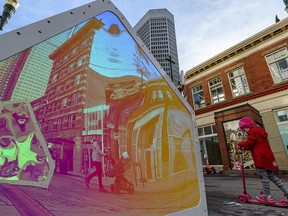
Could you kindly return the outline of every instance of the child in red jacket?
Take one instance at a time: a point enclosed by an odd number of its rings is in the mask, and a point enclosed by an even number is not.
[[[247,140],[243,142],[239,142],[237,146],[238,149],[246,150],[250,150],[256,167],[258,169],[262,184],[264,193],[256,196],[257,200],[266,203],[275,203],[275,201],[270,194],[270,184],[269,179],[284,192],[284,196],[288,199],[288,188],[284,185],[282,181],[276,177],[273,173],[273,171],[278,171],[279,169],[277,164],[273,153],[268,142],[268,136],[267,132],[260,127],[255,125],[253,121],[249,117],[245,117],[239,120],[239,128],[247,132],[248,136]]]

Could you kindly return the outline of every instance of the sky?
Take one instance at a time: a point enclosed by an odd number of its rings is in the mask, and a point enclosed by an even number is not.
[[[121,11],[131,25],[134,26],[145,14],[150,9],[154,9],[167,8],[174,16],[178,54],[180,70],[186,71],[209,59],[223,51],[250,37],[275,23],[276,14],[280,20],[286,18],[288,14],[284,9],[285,7],[283,0],[190,0],[125,0],[112,0],[113,4]],[[92,0],[49,0],[19,0],[20,5],[18,9],[0,34],[10,31],[58,14],[63,12],[92,2]],[[1,1],[0,8],[4,5],[4,0]]]

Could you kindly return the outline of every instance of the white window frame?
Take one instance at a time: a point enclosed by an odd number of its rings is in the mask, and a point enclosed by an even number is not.
[[[197,85],[191,88],[193,103],[194,105],[194,109],[199,109],[205,107],[206,107],[205,95],[204,94],[203,86],[201,83],[201,85]],[[194,96],[195,95],[198,94],[200,100],[200,104],[197,103],[196,105],[195,101]],[[203,99],[204,103],[205,104],[201,103],[200,95],[201,91],[203,94]],[[199,87],[201,86],[201,89],[200,90],[196,90],[194,93],[194,89]]]
[[[288,81],[288,52],[286,48],[286,47],[279,49],[266,55],[265,58],[269,69],[272,77],[275,84],[280,83],[286,81]],[[281,70],[279,69],[279,65],[275,63],[279,63],[279,61],[283,60],[286,59],[287,68]],[[270,66],[273,65],[274,65],[274,67]],[[277,67],[277,69],[274,68]]]
[[[62,99],[61,104],[62,109],[63,108],[67,107],[68,102],[68,98],[66,97]]]
[[[74,85],[76,85],[80,84],[81,74],[76,74],[78,75],[74,76]]]
[[[278,109],[273,111],[273,112],[277,125],[286,124],[288,123],[288,119],[287,117],[287,120],[279,121],[279,119],[277,113],[277,112],[281,111],[279,112],[284,112],[287,116],[288,117],[288,107],[283,107],[285,108]]]
[[[250,91],[249,85],[244,71],[244,69],[242,66],[227,72],[228,80],[229,78],[230,87],[232,94],[233,97],[235,97],[249,93]],[[236,72],[238,72],[238,74],[231,77],[232,74]],[[233,80],[234,82],[236,84],[233,84]],[[233,88],[234,85],[234,90]]]
[[[218,76],[212,79],[208,80],[209,91],[210,93],[211,103],[214,104],[224,101],[225,101],[225,94],[222,82],[221,76]],[[219,97],[219,94],[217,94],[217,98],[215,100],[213,99],[212,90],[216,90],[219,89],[221,88],[223,93],[223,97]],[[213,83],[214,82],[216,83]]]
[[[77,118],[77,114],[72,114],[68,116],[68,128],[73,128],[77,126],[76,123]]]

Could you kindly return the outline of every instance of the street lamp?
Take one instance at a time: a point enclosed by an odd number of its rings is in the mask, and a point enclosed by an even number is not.
[[[5,25],[5,23],[6,25],[8,21],[11,17],[13,13],[14,14],[19,6],[19,4],[18,0],[6,0],[5,4],[3,8],[2,16],[0,16],[0,30],[4,30],[3,29]]]

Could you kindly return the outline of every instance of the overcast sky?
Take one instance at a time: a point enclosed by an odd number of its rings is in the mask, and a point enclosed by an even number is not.
[[[133,27],[149,9],[167,8],[174,16],[176,29],[176,35],[180,69],[186,71],[247,38],[275,23],[275,16],[278,15],[279,19],[285,18],[288,14],[285,12],[283,0],[176,0],[111,0],[115,5],[123,14]],[[4,33],[60,13],[91,2],[90,0],[19,0],[21,5],[0,34]],[[0,6],[4,5],[4,0],[2,0]]]

